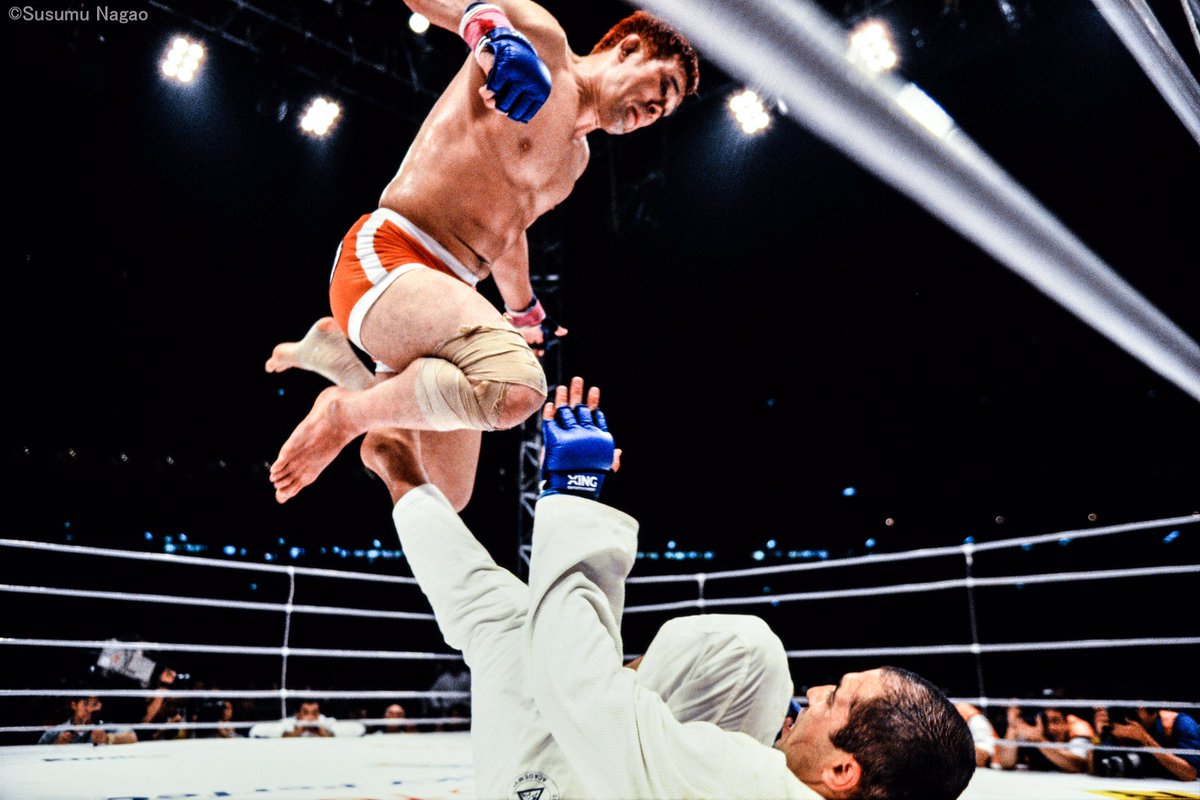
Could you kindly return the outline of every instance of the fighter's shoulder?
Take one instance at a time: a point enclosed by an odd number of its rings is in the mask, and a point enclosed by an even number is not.
[[[565,31],[554,16],[540,5],[530,0],[491,0],[493,4],[501,7],[516,29],[532,41],[539,49],[539,53],[544,58],[548,55],[540,51],[547,48],[556,53],[559,49],[565,49],[567,40]]]
[[[516,28],[526,35],[555,36],[566,39],[565,32],[554,16],[542,6],[530,0],[489,0],[495,5],[500,7]]]

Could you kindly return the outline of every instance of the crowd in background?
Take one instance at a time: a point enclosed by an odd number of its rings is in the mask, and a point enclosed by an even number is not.
[[[1200,770],[1200,755],[1171,753],[1164,750],[1200,750],[1200,725],[1194,712],[1145,706],[1079,708],[1042,702],[1026,707],[1015,706],[991,708],[986,711],[964,702],[956,705],[974,735],[978,767],[1009,770],[1048,770],[1126,778],[1150,777],[1195,781]],[[463,665],[443,670],[430,688],[431,696],[408,702],[421,710],[420,722],[414,722],[401,702],[386,702],[378,709],[342,702],[340,718],[323,714],[320,700],[308,698],[297,701],[293,715],[277,720],[238,724],[235,719],[262,720],[267,712],[252,701],[241,701],[239,710],[231,700],[206,698],[188,703],[188,699],[170,694],[177,674],[169,668],[162,669],[140,720],[114,724],[101,721],[102,699],[90,694],[69,699],[69,719],[49,726],[38,740],[38,744],[124,744],[150,740],[232,737],[274,738],[351,736],[461,730],[469,729],[469,697],[454,697],[453,693],[470,693],[470,674]]]

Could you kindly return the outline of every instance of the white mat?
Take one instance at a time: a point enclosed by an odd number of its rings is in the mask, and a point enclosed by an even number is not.
[[[154,742],[98,747],[87,745],[0,747],[0,800],[411,800],[471,800],[475,796],[468,735],[464,733],[429,733],[376,736],[348,739],[326,738],[274,739],[213,739]],[[1008,772],[980,769],[962,798],[974,800],[1200,800],[1200,784],[1167,781],[1106,779],[1058,773]]]

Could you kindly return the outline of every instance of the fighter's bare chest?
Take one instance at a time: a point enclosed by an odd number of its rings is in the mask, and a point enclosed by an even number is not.
[[[561,130],[522,131],[511,139],[508,145],[505,162],[509,179],[525,191],[556,203],[565,197],[585,170],[590,155],[586,138],[573,138],[569,128]]]

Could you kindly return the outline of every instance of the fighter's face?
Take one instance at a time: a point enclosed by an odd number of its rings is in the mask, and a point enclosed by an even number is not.
[[[851,705],[884,695],[886,689],[882,670],[876,669],[866,672],[845,674],[837,686],[827,685],[810,688],[807,694],[808,704],[793,725],[785,727],[775,747],[785,753],[789,768],[804,782],[814,784],[823,783],[823,772],[836,761],[841,751],[833,745],[831,738],[848,723]]]
[[[602,83],[600,100],[601,128],[612,134],[624,134],[646,126],[675,111],[682,100],[686,76],[677,58],[647,59],[645,46],[636,35],[631,34],[615,47],[614,63],[606,72]]]

